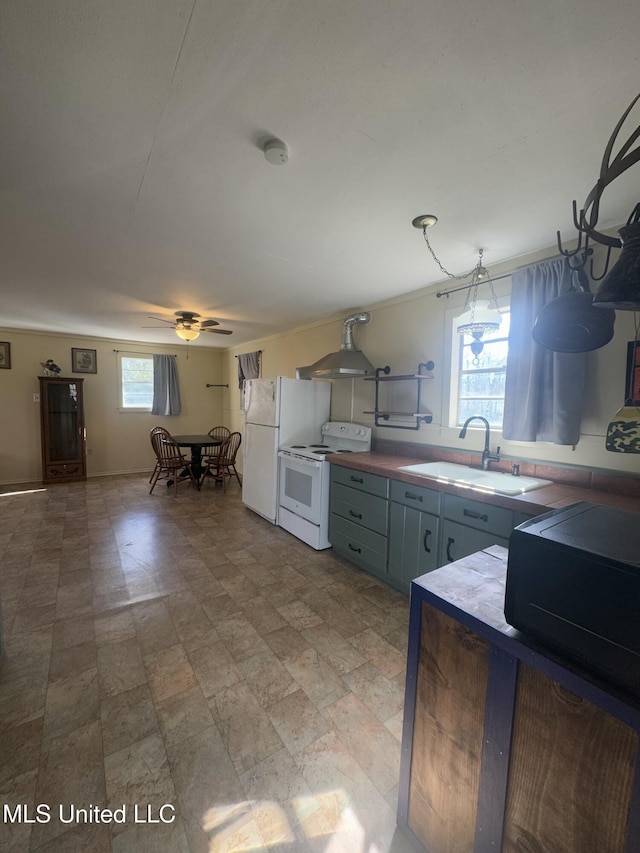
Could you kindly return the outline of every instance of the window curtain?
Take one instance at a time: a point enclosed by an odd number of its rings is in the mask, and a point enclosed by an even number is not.
[[[176,357],[172,355],[153,355],[154,387],[153,400],[151,412],[155,415],[179,415],[181,411],[181,401]]]
[[[241,354],[237,356],[238,362],[238,387],[242,390],[244,379],[250,379],[259,378],[260,366],[260,351]]]
[[[549,350],[536,343],[530,334],[536,319],[543,306],[571,287],[571,272],[564,258],[556,258],[515,271],[512,275],[511,320],[505,394],[503,437],[509,440],[534,441],[546,441],[561,445],[576,445],[580,438],[586,353],[562,353]]]

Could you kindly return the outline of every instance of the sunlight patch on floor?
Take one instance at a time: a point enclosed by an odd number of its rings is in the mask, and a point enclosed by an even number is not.
[[[212,808],[203,816],[202,827],[207,833],[213,833],[209,847],[210,853],[243,853],[282,843],[293,842],[295,839],[286,815],[280,806],[276,802],[263,801],[253,802],[247,801],[238,804]]]
[[[17,491],[11,492],[0,492],[0,498],[5,497],[13,497],[23,495],[28,495],[47,491],[47,488],[39,488],[35,489],[21,489]]]
[[[246,853],[285,844],[295,844],[296,837],[285,812],[279,804],[273,801],[247,801],[239,803],[215,807],[206,811],[201,824],[204,831],[210,834],[209,853]],[[366,848],[366,832],[357,817],[345,791],[340,788],[313,796],[293,798],[292,803],[299,825],[306,838],[326,838],[327,845],[323,853],[343,853],[347,849],[352,853],[377,853],[378,849],[375,845]]]

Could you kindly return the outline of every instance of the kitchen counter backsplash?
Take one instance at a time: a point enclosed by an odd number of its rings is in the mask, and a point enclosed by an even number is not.
[[[507,458],[491,463],[491,470],[510,472],[514,461],[520,465],[520,475],[551,480],[558,484],[612,493],[627,497],[640,499],[640,477],[632,474],[628,475],[600,470],[591,471],[583,468],[553,466],[548,464],[528,462],[513,458]],[[415,458],[420,461],[445,461],[459,464],[478,466],[481,462],[481,453],[456,451],[408,442],[393,441],[374,437],[372,441],[372,451],[387,455]]]

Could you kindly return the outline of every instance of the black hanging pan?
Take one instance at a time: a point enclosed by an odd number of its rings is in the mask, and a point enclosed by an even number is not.
[[[546,348],[557,352],[576,353],[595,350],[607,344],[613,338],[615,310],[593,306],[593,295],[590,291],[587,276],[581,268],[572,272],[578,275],[578,287],[574,286],[572,280],[572,288],[546,304],[540,312],[532,330],[532,337],[537,343]]]

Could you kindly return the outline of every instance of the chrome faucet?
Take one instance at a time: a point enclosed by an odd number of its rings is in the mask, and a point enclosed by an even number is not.
[[[459,438],[465,438],[468,426],[471,421],[476,420],[482,421],[485,427],[485,442],[482,454],[482,470],[489,471],[491,461],[499,461],[500,457],[500,447],[498,446],[495,455],[490,453],[490,426],[488,420],[482,416],[470,416],[465,422],[459,434]]]

